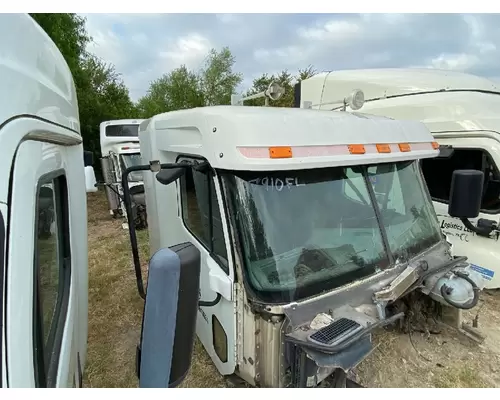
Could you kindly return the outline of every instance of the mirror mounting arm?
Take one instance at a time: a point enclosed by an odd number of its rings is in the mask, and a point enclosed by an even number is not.
[[[461,222],[463,223],[466,228],[476,233],[477,235],[485,237],[489,237],[493,231],[497,230],[497,224],[493,221],[483,219],[479,219],[477,226],[475,226],[466,218],[461,218]]]
[[[161,164],[159,161],[155,160],[148,163],[150,164],[138,165],[134,165],[127,168],[125,170],[122,174],[122,181],[123,199],[125,206],[127,217],[130,241],[131,245],[135,272],[138,292],[141,298],[145,300],[146,298],[146,293],[144,289],[137,239],[136,231],[133,220],[130,191],[128,183],[128,177],[130,173],[137,171],[149,171],[158,173],[162,170],[169,169],[179,169],[188,168],[191,166],[174,163]]]

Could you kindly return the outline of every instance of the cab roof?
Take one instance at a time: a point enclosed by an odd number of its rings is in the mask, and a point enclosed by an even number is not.
[[[350,165],[433,157],[439,153],[432,145],[434,139],[424,124],[414,121],[398,121],[385,117],[356,113],[290,108],[235,106],[213,106],[163,113],[143,122],[140,127],[141,153],[144,146],[150,146],[164,152],[202,156],[215,168],[238,170],[300,169],[340,165]],[[411,151],[400,151],[399,143],[411,143]],[[389,144],[390,152],[377,150],[377,144]],[[272,149],[277,147],[284,147],[290,150]],[[365,152],[359,153],[363,146]],[[282,158],[277,158],[278,152]]]
[[[337,71],[319,74],[300,83],[301,102],[310,101],[320,109],[337,109],[341,104],[334,105],[330,104],[347,96],[355,89],[361,89],[365,96],[365,103],[361,110],[366,113],[389,116],[394,118],[423,121],[434,135],[446,135],[445,132],[466,133],[472,131],[483,131],[500,132],[498,112],[500,105],[500,85],[488,79],[469,74],[454,71],[431,69],[394,68],[390,69],[370,69]]]
[[[488,92],[500,94],[500,86],[494,82],[485,78],[460,72],[446,70],[419,68],[389,68],[385,69],[363,69],[326,72],[318,74],[301,82],[304,99],[311,99],[309,93],[312,89],[318,94],[313,102],[315,104],[325,103],[337,99],[342,99],[355,89],[362,89],[365,96],[365,101],[390,97],[421,93],[470,90]]]
[[[80,135],[80,128],[78,106],[76,92],[71,72],[65,60],[55,44],[37,23],[27,14],[0,14],[0,88],[0,125],[15,118],[28,115],[37,117],[66,127]]]

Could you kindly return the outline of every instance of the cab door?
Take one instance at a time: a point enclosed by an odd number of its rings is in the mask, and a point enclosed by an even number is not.
[[[35,140],[24,140],[19,145],[13,161],[9,191],[8,257],[5,278],[6,289],[5,304],[5,331],[7,378],[9,387],[66,387],[77,386],[81,381],[81,368],[77,364],[80,357],[75,351],[79,333],[73,328],[78,320],[77,293],[71,283],[78,279],[72,268],[72,251],[78,255],[78,251],[71,247],[70,211],[69,192],[72,182],[68,161],[80,153],[74,147]],[[60,127],[53,127],[40,121],[31,121],[29,131],[61,131]],[[22,121],[17,121],[18,127],[23,125]],[[81,333],[86,335],[86,327]]]
[[[201,256],[200,290],[199,295],[200,303],[196,329],[197,335],[220,373],[226,376],[234,373],[236,365],[236,321],[235,302],[233,293],[234,271],[224,207],[220,207],[222,203],[219,182],[208,170],[199,170],[195,168],[189,168],[184,176],[179,180],[178,187],[180,191],[180,217],[183,223],[183,239],[192,243],[200,250]],[[181,157],[176,162],[203,163],[205,160]]]
[[[488,237],[480,236],[466,228],[460,220],[449,215],[448,210],[449,192],[451,184],[451,173],[457,169],[478,169],[489,175],[490,182],[484,191],[480,214],[476,219],[470,219],[471,223],[476,226],[479,219],[493,220],[499,225],[500,207],[500,154],[498,150],[498,142],[490,138],[482,137],[471,137],[467,138],[465,134],[461,133],[462,138],[450,138],[435,136],[441,145],[452,145],[455,151],[450,158],[422,159],[422,169],[442,231],[446,234],[453,247],[454,254],[467,256],[473,268],[483,275],[486,281],[486,289],[500,288],[500,244],[498,235],[492,235]]]

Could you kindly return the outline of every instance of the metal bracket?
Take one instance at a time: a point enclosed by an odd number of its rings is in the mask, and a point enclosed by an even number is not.
[[[161,164],[159,160],[152,160],[154,161],[149,161],[150,169],[150,171],[155,173],[159,172],[161,168]]]
[[[458,332],[463,335],[477,343],[482,344],[486,338],[486,335],[483,334],[479,328],[475,328],[469,325],[463,321],[463,310],[448,306],[444,306],[443,313],[443,321],[438,321],[442,326],[450,327]]]

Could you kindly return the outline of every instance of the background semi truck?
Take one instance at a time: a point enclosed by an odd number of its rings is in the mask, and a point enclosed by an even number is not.
[[[368,69],[325,72],[299,82],[295,88],[295,106],[327,110],[336,110],[344,107],[341,100],[356,90],[364,92],[364,102],[361,111],[371,114],[385,116],[401,120],[415,120],[424,122],[442,148],[439,157],[422,160],[422,170],[442,229],[453,244],[457,253],[466,255],[476,270],[483,274],[488,289],[500,288],[500,245],[499,241],[500,205],[500,118],[498,112],[500,108],[500,85],[485,78],[459,72],[430,69]],[[461,169],[473,169],[483,172],[484,178],[479,216],[468,221],[462,221],[449,215],[448,208],[453,172]],[[359,108],[346,106],[347,110],[358,112]]]
[[[25,14],[0,14],[0,363],[0,387],[81,387],[87,356],[88,318],[88,276],[87,193],[96,191],[96,182],[92,165],[92,153],[84,152],[75,87],[68,65],[54,43],[33,19]],[[141,335],[141,356],[138,360],[141,387],[166,387],[179,384],[189,368],[193,343],[200,269],[199,250],[188,245],[181,248],[161,249],[149,260],[149,279]]]
[[[144,120],[138,119],[122,119],[124,120],[103,121],[100,126],[101,165],[104,184],[110,214],[115,218],[126,218],[122,228],[126,229],[128,222],[123,199],[122,175],[124,170],[128,167],[141,164],[141,159],[138,134],[140,123]],[[132,198],[132,220],[135,225],[136,229],[143,229],[147,227],[147,217],[144,193],[143,177],[141,170],[130,174],[128,178],[128,184]]]

